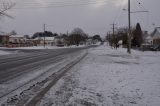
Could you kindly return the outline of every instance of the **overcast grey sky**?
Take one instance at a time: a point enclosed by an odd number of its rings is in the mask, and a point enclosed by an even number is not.
[[[6,17],[0,20],[0,30],[2,31],[9,32],[12,30],[16,30],[18,33],[22,35],[27,34],[31,35],[35,32],[39,31],[43,31],[43,24],[46,24],[46,30],[49,30],[53,32],[61,33],[65,33],[68,31],[70,32],[76,27],[82,28],[85,32],[91,35],[98,34],[102,36],[106,35],[107,31],[111,30],[111,25],[114,21],[117,25],[117,27],[126,26],[128,25],[127,15],[127,11],[122,11],[123,8],[127,9],[127,4],[128,0],[11,0],[16,3],[16,5],[13,9],[6,12],[14,17],[14,19],[10,19]],[[132,23],[133,27],[138,21],[141,25],[143,30],[147,30],[152,31],[153,29],[153,22],[156,26],[160,26],[160,0],[131,0],[131,6],[132,11],[138,11],[149,10],[149,13],[140,13],[132,14]],[[143,6],[139,5],[137,1],[141,2]]]

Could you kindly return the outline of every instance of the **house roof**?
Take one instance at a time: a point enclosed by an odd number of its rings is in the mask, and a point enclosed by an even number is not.
[[[157,27],[158,32],[160,32],[160,27]]]
[[[15,38],[24,38],[24,36],[18,35],[10,35],[10,37]]]
[[[0,30],[0,35],[3,36],[10,36],[10,35],[4,32],[1,32]]]
[[[56,38],[52,37],[45,37],[46,40],[54,40]]]
[[[45,40],[50,40],[50,41],[55,39],[55,37],[45,37]],[[36,40],[44,40],[44,37],[38,37],[36,38],[34,39]]]
[[[3,34],[5,33],[0,31],[0,35],[5,35]]]
[[[160,38],[160,27],[158,27],[156,28],[155,29],[151,34],[151,37],[154,38]]]

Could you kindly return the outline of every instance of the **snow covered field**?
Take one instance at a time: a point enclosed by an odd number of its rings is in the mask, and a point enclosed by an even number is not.
[[[148,52],[132,51],[132,54],[130,55],[126,53],[126,49],[121,48],[117,50],[112,49],[106,46],[101,46],[101,47],[90,49],[87,57],[74,67],[61,79],[58,82],[45,96],[42,100],[37,106],[160,106],[160,52]]]

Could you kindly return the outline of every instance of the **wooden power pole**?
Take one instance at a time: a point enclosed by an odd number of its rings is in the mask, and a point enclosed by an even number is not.
[[[131,33],[132,35],[131,30],[131,14],[130,16],[131,12],[131,11],[130,7],[131,9],[130,0],[128,0],[128,25],[129,29],[128,36],[128,44],[127,51],[130,55],[131,53]]]
[[[112,27],[113,33],[113,37],[115,34],[115,27],[116,23],[115,25],[114,23],[110,25],[114,26]]]
[[[115,43],[115,38],[116,40],[115,33],[115,25],[118,25],[114,23],[110,25],[114,26],[112,28],[113,32],[113,36],[112,34],[114,41],[114,45]]]

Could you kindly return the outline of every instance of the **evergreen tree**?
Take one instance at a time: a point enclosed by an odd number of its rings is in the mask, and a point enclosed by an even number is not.
[[[139,23],[137,23],[135,31],[133,31],[133,37],[132,42],[132,46],[135,46],[140,47],[143,42],[142,33],[141,27]]]

